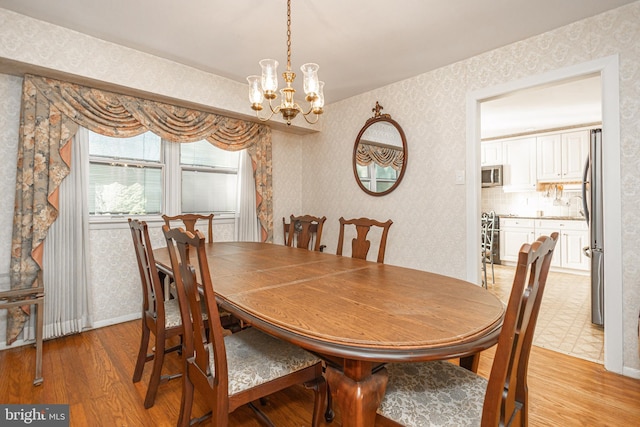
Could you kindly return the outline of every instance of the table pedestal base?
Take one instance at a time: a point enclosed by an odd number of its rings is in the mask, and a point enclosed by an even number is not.
[[[366,372],[361,366],[357,370],[361,375],[353,376],[358,372],[348,371],[346,366],[344,372],[327,366],[326,375],[334,400],[340,409],[341,418],[343,427],[370,427],[375,425],[376,411],[380,404],[385,392],[388,379],[387,370],[383,368],[372,374],[370,370]]]

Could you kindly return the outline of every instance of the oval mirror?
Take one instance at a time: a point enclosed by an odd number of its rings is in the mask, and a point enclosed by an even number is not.
[[[353,154],[353,168],[355,179],[362,190],[373,196],[381,196],[389,193],[399,186],[406,169],[407,159],[407,148],[405,135],[399,124],[391,118],[390,114],[381,114],[382,106],[376,101],[373,118],[368,119],[356,138]]]

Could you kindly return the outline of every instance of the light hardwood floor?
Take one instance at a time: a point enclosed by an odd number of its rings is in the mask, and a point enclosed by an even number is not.
[[[181,391],[180,380],[175,380],[160,386],[155,406],[146,410],[143,405],[150,367],[146,367],[141,383],[133,384],[131,380],[139,338],[140,324],[134,321],[45,342],[44,347],[44,384],[38,387],[32,385],[34,370],[34,348],[27,346],[0,352],[0,403],[70,404],[70,426],[174,426],[178,416]],[[533,347],[529,371],[530,409],[529,426],[637,426],[640,419],[640,381],[606,372],[601,365],[537,347]],[[288,427],[310,426],[312,405],[312,392],[301,387],[295,387],[271,396],[264,410],[277,426]],[[255,427],[260,426],[251,410],[241,407],[231,415],[230,426]],[[165,372],[178,372],[181,368],[179,357],[174,352],[165,359]],[[481,359],[479,374],[488,376],[494,351],[488,349]],[[205,410],[202,401],[196,398],[194,413],[200,416]],[[331,426],[341,426],[339,414]]]

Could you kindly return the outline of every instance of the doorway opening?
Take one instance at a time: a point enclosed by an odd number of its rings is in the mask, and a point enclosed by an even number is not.
[[[497,263],[486,287],[507,303],[515,268],[515,259],[522,243],[531,243],[540,235],[556,231],[560,233],[533,344],[544,348],[603,364],[604,360],[604,332],[602,327],[591,322],[591,297],[592,283],[600,284],[591,280],[591,262],[583,248],[591,246],[582,193],[583,166],[589,154],[589,129],[602,127],[602,102],[600,73],[538,86],[502,95],[494,99],[481,101],[481,166],[484,170],[496,166],[502,168],[507,176],[503,186],[490,186],[483,184],[481,190],[481,210],[483,215],[494,212],[496,227],[494,248],[499,252],[491,260]],[[522,188],[517,188],[511,181],[529,183]],[[502,158],[502,146],[509,155],[510,159]]]
[[[619,99],[618,86],[619,76],[617,55],[607,57],[498,86],[475,91],[468,95],[467,110],[467,185],[467,279],[480,284],[481,261],[476,248],[480,247],[481,178],[480,157],[481,125],[481,103],[535,87],[548,86],[596,75],[601,78],[603,143],[608,148],[603,156],[603,174],[608,176],[603,188],[604,230],[604,243],[607,253],[605,275],[604,315],[605,319],[604,333],[605,337],[604,360],[605,369],[622,374],[623,365],[622,280],[620,214],[621,216],[620,181]]]

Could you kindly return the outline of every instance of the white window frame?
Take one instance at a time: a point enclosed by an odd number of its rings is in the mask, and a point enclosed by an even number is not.
[[[371,162],[370,164],[366,166],[367,170],[369,174],[369,177],[363,181],[361,177],[359,177],[361,182],[364,184],[367,184],[368,189],[373,192],[378,192],[377,187],[377,182],[388,182],[392,183],[396,181],[385,178],[377,178],[377,171],[375,162]],[[398,175],[397,171],[395,175]],[[398,176],[396,176],[397,181]]]
[[[182,196],[181,192],[182,188],[181,182],[182,170],[212,170],[205,167],[182,166],[180,162],[180,143],[175,143],[161,138],[161,150],[160,161],[163,189],[161,214],[135,215],[90,215],[90,221],[91,229],[103,229],[114,228],[113,224],[119,224],[118,229],[127,225],[127,219],[131,216],[151,224],[164,223],[161,216],[164,212],[168,215],[176,215],[181,213]],[[226,212],[224,213],[215,213],[214,223],[234,223],[238,212]],[[133,163],[142,165],[147,164],[154,167],[158,166],[158,163],[141,161],[124,161],[120,163]],[[101,158],[90,157],[90,162],[111,163]],[[233,172],[227,167],[218,169],[226,169],[228,174]],[[234,173],[239,174],[239,167]]]

